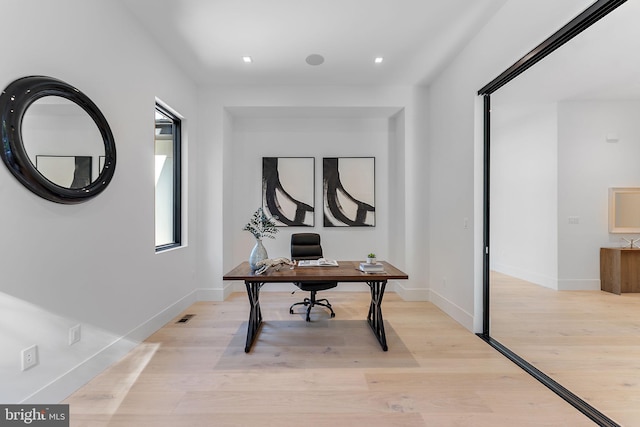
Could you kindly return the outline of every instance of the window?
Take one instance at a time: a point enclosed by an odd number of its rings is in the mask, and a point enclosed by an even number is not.
[[[155,242],[156,252],[179,246],[181,245],[181,170],[180,166],[181,120],[174,114],[160,105],[156,104],[155,119]]]

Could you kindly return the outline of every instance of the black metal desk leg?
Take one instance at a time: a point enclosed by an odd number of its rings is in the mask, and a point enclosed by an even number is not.
[[[245,349],[245,353],[249,352],[254,341],[258,333],[258,331],[262,322],[262,317],[259,300],[259,293],[261,288],[264,283],[252,282],[245,282],[245,283],[250,304],[250,310],[248,323],[247,334]]]
[[[385,288],[387,281],[373,281],[371,282],[367,282],[371,290],[371,301],[367,320],[373,332],[380,343],[384,351],[388,350],[381,307]]]

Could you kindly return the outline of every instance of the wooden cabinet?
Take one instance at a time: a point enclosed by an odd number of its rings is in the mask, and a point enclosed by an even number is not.
[[[626,293],[636,293],[640,292],[640,249],[634,248],[601,248],[600,253],[600,270],[601,290],[617,294]]]

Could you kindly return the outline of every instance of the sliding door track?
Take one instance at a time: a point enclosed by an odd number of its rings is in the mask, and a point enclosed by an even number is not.
[[[604,427],[621,427],[615,422],[554,380],[493,338],[489,336],[481,334],[477,334],[480,338],[517,365],[559,396],[577,409],[597,424]]]

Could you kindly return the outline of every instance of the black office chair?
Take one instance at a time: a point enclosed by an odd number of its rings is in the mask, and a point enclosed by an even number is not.
[[[298,233],[291,236],[291,256],[292,260],[313,260],[322,258],[323,254],[320,242],[320,235],[315,233]],[[292,304],[290,308],[290,314],[294,314],[293,307],[297,305],[303,305],[307,307],[306,316],[306,321],[310,323],[310,312],[312,307],[316,305],[324,306],[330,310],[332,318],[336,316],[328,299],[316,299],[316,292],[337,287],[337,282],[294,282],[294,284],[302,290],[311,292],[310,298],[305,298],[303,301]]]

